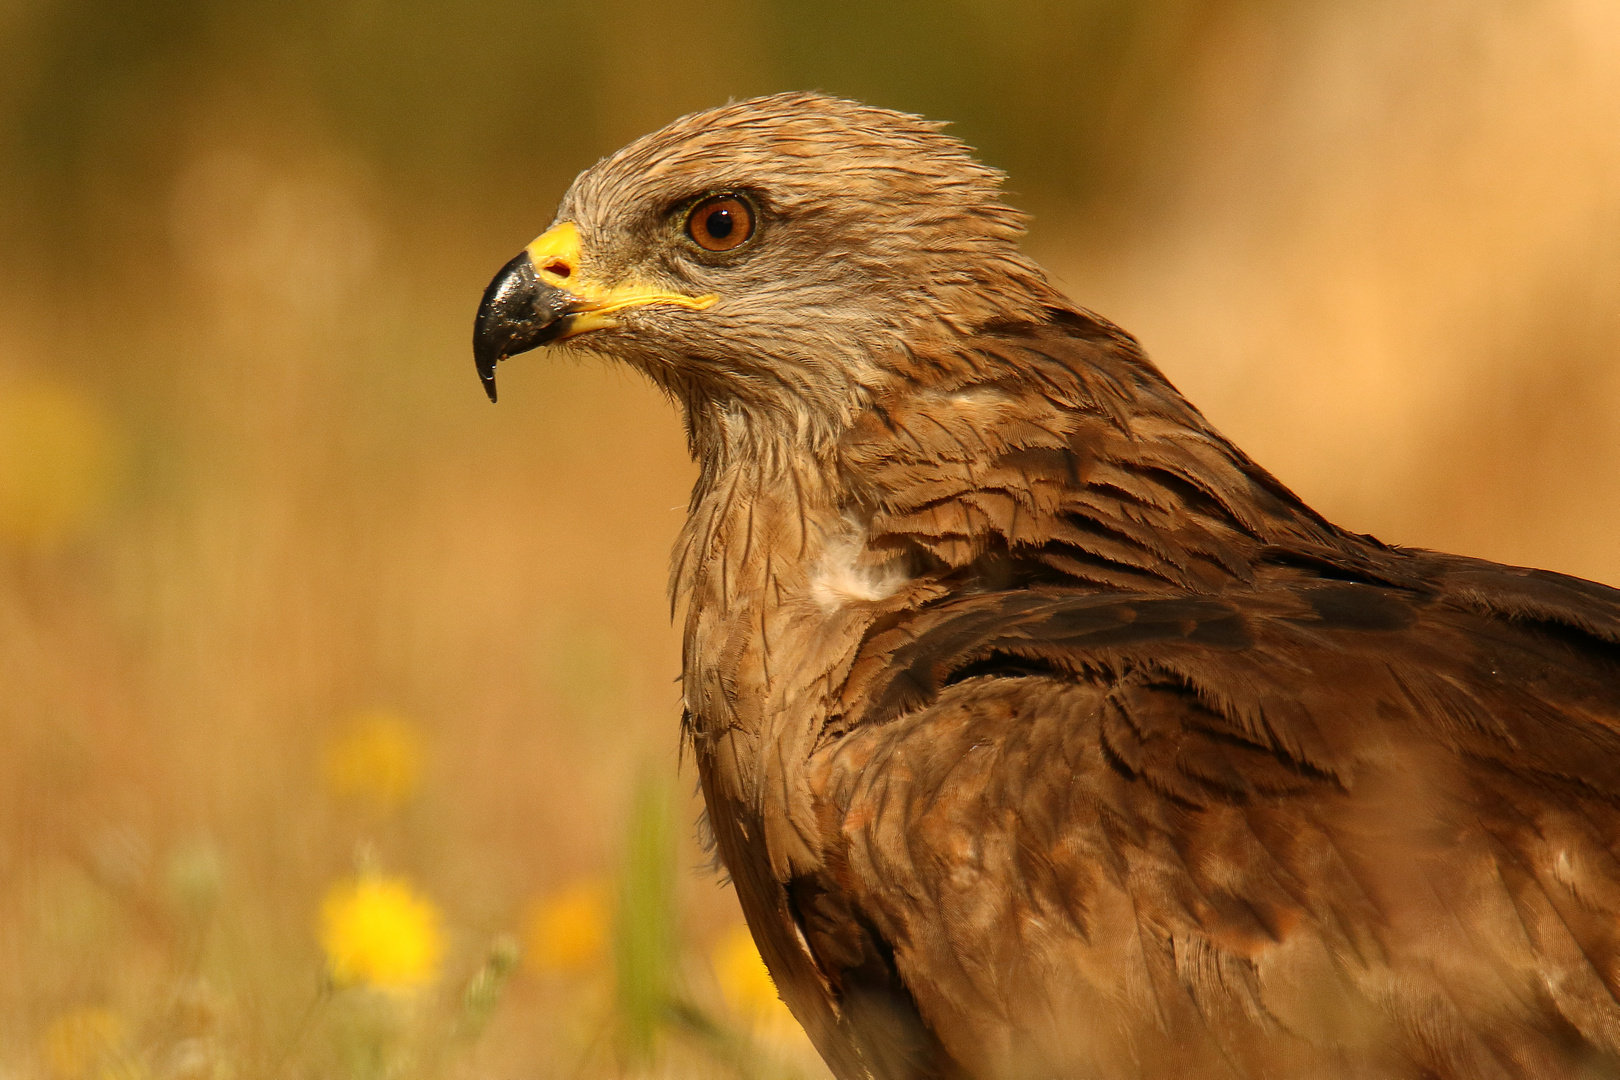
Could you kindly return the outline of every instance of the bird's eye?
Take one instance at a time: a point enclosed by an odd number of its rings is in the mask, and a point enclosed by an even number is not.
[[[692,240],[704,249],[713,252],[723,252],[735,249],[751,237],[755,226],[755,216],[751,204],[740,195],[729,194],[709,198],[696,205],[687,217],[687,231]]]

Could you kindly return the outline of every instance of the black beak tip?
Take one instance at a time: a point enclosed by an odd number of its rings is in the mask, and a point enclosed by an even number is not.
[[[504,265],[486,289],[478,310],[473,341],[475,365],[486,393],[492,403],[497,400],[495,370],[500,360],[550,342],[565,328],[574,301],[571,296],[539,280],[529,255],[524,251]]]
[[[504,358],[498,348],[493,347],[483,331],[483,320],[480,318],[479,329],[474,338],[474,356],[476,369],[484,390],[492,403],[496,402],[496,364]]]

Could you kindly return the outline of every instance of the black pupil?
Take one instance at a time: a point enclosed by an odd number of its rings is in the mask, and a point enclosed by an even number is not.
[[[705,230],[711,238],[722,240],[730,236],[735,227],[732,210],[724,207],[720,207],[712,210],[705,216],[704,223]]]

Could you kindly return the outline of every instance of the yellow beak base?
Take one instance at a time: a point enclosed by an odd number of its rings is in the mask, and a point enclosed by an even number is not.
[[[665,304],[702,311],[717,302],[719,297],[713,294],[695,297],[650,287],[633,282],[607,287],[586,280],[581,276],[582,248],[578,229],[571,221],[558,224],[536,239],[525,249],[541,282],[568,293],[576,301],[573,318],[563,338],[615,325],[610,313],[628,308],[653,304]]]

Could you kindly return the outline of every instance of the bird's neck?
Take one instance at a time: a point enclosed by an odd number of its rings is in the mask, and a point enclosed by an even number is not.
[[[671,586],[676,602],[685,601],[683,687],[689,734],[708,797],[728,800],[731,812],[752,823],[750,831],[778,870],[812,857],[805,840],[814,829],[792,827],[806,805],[799,774],[786,763],[808,761],[820,729],[815,721],[837,690],[832,674],[847,663],[864,632],[864,613],[839,603],[827,584],[883,580],[881,567],[868,571],[842,565],[859,557],[861,522],[851,516],[830,446],[790,438],[770,424],[733,423],[727,444],[703,458],[688,518],[675,553]]]
[[[693,424],[701,472],[674,565],[672,588],[685,601],[684,688],[690,730],[707,791],[727,799],[761,830],[774,867],[815,856],[807,847],[815,823],[795,821],[805,806],[799,772],[827,730],[858,653],[873,625],[957,596],[1010,589],[1207,595],[1253,586],[1278,547],[1310,553],[1324,563],[1356,562],[1358,540],[1334,529],[1216,433],[1124,338],[1100,323],[1095,334],[1048,325],[980,339],[937,356],[916,353],[916,374],[905,371],[841,426],[798,424],[790,411],[714,410]]]

